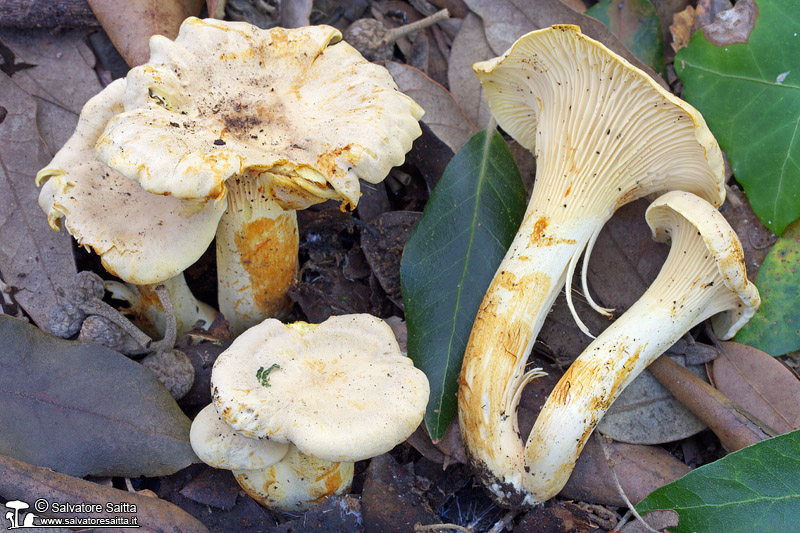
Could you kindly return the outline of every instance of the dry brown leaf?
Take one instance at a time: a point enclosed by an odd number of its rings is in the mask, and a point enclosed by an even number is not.
[[[800,382],[791,371],[773,357],[755,348],[732,342],[726,342],[721,345],[725,348],[713,364],[713,378],[717,389],[746,410],[767,424],[778,433],[782,434],[800,428]]]
[[[45,30],[28,30],[24,31],[5,31],[1,40],[14,54],[17,61],[36,65],[13,74],[13,82],[36,99],[37,105],[37,127],[51,154],[55,153],[73,133],[81,109],[87,100],[100,91],[102,87],[95,73],[95,57],[86,43],[86,31],[76,30],[61,32],[57,35]]]
[[[763,423],[755,422],[752,417],[719,391],[668,357],[661,356],[648,367],[648,371],[678,399],[709,426],[727,450],[731,452],[761,441],[772,436],[763,429]]]
[[[693,27],[695,23],[695,8],[690,5],[684,10],[674,14],[672,23],[669,28],[672,38],[671,47],[675,52],[688,45],[693,33]]]
[[[149,40],[152,35],[163,35],[173,40],[177,35],[180,25],[188,16],[198,16],[206,0],[88,0],[90,7],[119,52],[131,68],[147,62],[150,55]]]
[[[598,425],[598,431],[618,441],[634,444],[659,444],[683,439],[696,434],[706,428],[706,424],[696,416],[655,379],[651,373],[646,371],[639,375],[622,393],[613,404]],[[704,371],[702,367],[695,367],[691,370],[698,374]]]
[[[671,41],[670,26],[673,21],[673,16],[686,8],[690,4],[689,0],[652,0],[652,3],[655,8],[661,24],[663,37],[665,46],[669,45]],[[671,61],[672,57],[665,57],[667,62]]]
[[[631,521],[622,528],[621,533],[652,533],[653,530],[660,531],[669,528],[678,526],[679,522],[679,514],[673,510],[656,510],[648,513],[642,517],[645,523],[635,520]]]
[[[480,128],[486,127],[491,115],[485,95],[479,80],[472,69],[472,63],[492,58],[494,54],[486,40],[482,21],[477,15],[470,13],[464,19],[452,45],[449,59],[448,74],[449,86],[452,94],[470,120]]]
[[[0,496],[3,501],[16,499],[33,505],[34,501],[41,498],[49,502],[97,504],[105,508],[106,503],[125,504],[136,509],[133,513],[112,513],[108,512],[92,513],[79,512],[71,513],[70,516],[94,518],[120,516],[135,517],[143,531],[207,532],[208,530],[202,523],[178,507],[161,499],[149,497],[100,485],[46,469],[33,466],[5,456],[0,456]],[[57,513],[39,512],[39,516],[61,516]]]
[[[71,282],[76,272],[70,236],[65,232],[59,234],[50,230],[45,215],[38,206],[38,191],[34,184],[34,175],[49,162],[51,156],[35,128],[36,102],[4,74],[0,72],[0,106],[8,111],[0,126],[0,273],[6,283],[14,287],[16,300],[31,317],[38,326],[49,332],[47,316],[51,307],[55,305],[62,287]]]
[[[483,21],[487,41],[496,55],[502,54],[523,34],[557,24],[572,24],[580,26],[584,34],[603,43],[609,48],[645,72],[666,88],[666,83],[649,67],[636,58],[630,50],[600,22],[593,18],[577,12],[559,0],[540,0],[533,2],[526,0],[466,0],[467,4]]]
[[[608,442],[606,445],[610,453],[610,465],[604,454],[598,439],[604,438],[593,435],[588,441],[567,484],[561,492],[560,496],[577,500],[606,505],[626,506],[613,481],[611,467],[627,497],[635,504],[654,490],[681,477],[691,470],[685,465],[660,447]]]
[[[746,43],[756,21],[758,10],[753,0],[738,0],[732,9],[725,10],[716,15],[714,22],[703,27],[704,34],[708,41],[717,46],[721,47],[738,43]]]
[[[387,67],[401,91],[411,97],[426,111],[422,119],[440,139],[448,145],[454,153],[477,131],[476,127],[464,113],[450,93],[442,86],[417,69],[406,65],[394,62],[385,62]]]

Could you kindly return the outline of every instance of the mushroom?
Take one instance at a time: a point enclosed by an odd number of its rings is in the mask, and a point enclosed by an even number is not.
[[[563,25],[532,32],[520,38],[503,56],[473,65],[498,124],[537,157],[536,182],[521,226],[480,305],[465,352],[458,395],[460,429],[475,472],[501,501],[513,506],[524,499],[521,482],[524,447],[518,434],[516,410],[523,388],[537,374],[524,371],[528,354],[552,304],[566,282],[568,303],[580,327],[587,332],[573,310],[571,300],[571,278],[585,248],[583,286],[588,301],[599,312],[609,313],[591,300],[585,284],[589,253],[601,229],[617,208],[642,196],[677,189],[693,192],[717,206],[724,201],[724,170],[721,152],[701,115],[690,105],[665,91],[650,78],[599,43],[581,34],[578,27]]]
[[[208,320],[208,306],[196,300],[183,279],[182,271],[200,257],[208,244],[199,241],[212,239],[225,206],[223,202],[200,202],[147,193],[138,185],[94,158],[95,144],[109,119],[123,110],[121,102],[126,84],[125,80],[117,80],[87,102],[82,110],[75,132],[47,166],[36,175],[36,184],[42,187],[39,197],[39,206],[47,214],[50,227],[59,232],[63,225],[79,244],[97,253],[108,272],[128,282],[138,285],[150,285],[145,290],[151,297],[139,299],[138,311],[144,318],[162,307],[153,293],[156,285],[166,279],[176,313],[189,328],[199,319]],[[161,337],[165,332],[162,320],[156,332]],[[191,239],[184,237],[190,232],[203,238]]]
[[[704,200],[687,192],[675,191],[663,195],[649,206],[645,216],[655,239],[662,242],[671,241],[670,252],[657,278],[639,300],[593,341],[573,363],[554,388],[539,415],[526,444],[523,485],[530,503],[544,501],[556,495],[566,483],[584,444],[606,411],[627,385],[651,363],[693,327],[710,317],[715,334],[722,339],[731,338],[754,314],[760,303],[759,291],[747,279],[742,248],[737,235],[720,213]]]
[[[254,498],[268,506],[287,497],[301,506],[318,501],[323,487],[345,490],[352,475],[353,463],[385,453],[409,437],[421,422],[429,394],[428,379],[401,352],[391,328],[381,320],[365,313],[332,317],[318,325],[301,322],[285,325],[275,319],[268,319],[244,332],[218,358],[214,365],[211,378],[212,399],[217,413],[242,438],[267,439],[271,442],[292,444],[284,464],[256,472],[252,469],[233,469],[237,479]],[[283,488],[269,488],[278,481]]]
[[[232,470],[236,479],[247,493],[265,507],[297,512],[303,511],[333,494],[340,494],[349,490],[353,476],[353,463],[343,463],[326,461],[305,455],[292,445],[277,443],[271,440],[249,438],[233,430],[218,414],[212,404],[200,411],[193,421],[190,432],[190,442],[195,452],[202,461],[216,468]]]
[[[147,192],[201,204],[222,204],[223,213],[216,233],[219,306],[237,334],[267,317],[282,315],[290,301],[285,293],[294,278],[297,264],[298,238],[295,211],[332,198],[354,208],[360,197],[359,179],[378,184],[393,166],[401,164],[413,141],[421,132],[418,121],[424,111],[411,99],[399,91],[386,68],[367,62],[353,47],[341,41],[341,32],[329,26],[263,30],[246,23],[186,18],[175,41],[157,35],[150,39],[150,61],[129,71],[123,102],[124,110],[109,120],[96,146],[96,157],[140,185]],[[212,238],[192,232],[182,237],[207,247]]]

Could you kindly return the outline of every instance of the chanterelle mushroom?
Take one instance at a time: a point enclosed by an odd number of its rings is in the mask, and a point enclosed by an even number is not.
[[[694,326],[711,316],[715,333],[722,339],[731,338],[752,316],[760,304],[759,292],[746,276],[743,252],[738,237],[721,214],[704,200],[690,193],[675,191],[663,195],[650,205],[645,216],[656,240],[671,241],[670,253],[655,281],[635,304],[592,342],[561,378],[542,409],[526,444],[524,487],[532,501],[543,501],[556,495],[565,484],[584,444],[610,405],[635,377]]]
[[[577,262],[588,244],[585,270],[589,252],[601,228],[619,206],[648,194],[678,189],[696,193],[717,206],[724,200],[724,172],[721,151],[700,114],[693,107],[663,90],[653,80],[601,44],[581,34],[577,26],[556,26],[524,35],[503,56],[474,65],[498,124],[521,144],[534,151],[537,161],[536,182],[524,219],[479,308],[464,357],[459,388],[459,421],[465,444],[476,472],[501,502],[514,506],[526,499],[521,484],[524,448],[517,431],[516,408],[522,390],[534,375],[525,371],[526,359],[550,307],[566,281],[570,282]]]
[[[246,436],[292,443],[305,454],[331,461],[358,461],[385,453],[412,434],[422,419],[429,394],[429,385],[424,373],[414,367],[410,359],[402,355],[391,328],[383,321],[367,314],[333,316],[320,324],[295,323],[287,326],[274,319],[269,319],[243,333],[216,359],[211,376],[212,399],[220,416],[237,431]]]
[[[216,468],[232,470],[235,477],[245,491],[262,505],[287,511],[301,512],[333,494],[339,494],[349,490],[353,476],[353,463],[327,461],[306,455],[292,445],[264,439],[249,438],[235,431],[219,416],[212,404],[199,412],[193,421],[190,433],[190,441],[195,452],[202,461]]]
[[[108,272],[128,282],[141,286],[140,295],[150,294],[146,301],[139,300],[141,316],[164,311],[154,294],[155,285],[167,280],[176,313],[189,330],[197,319],[208,319],[215,313],[206,305],[196,300],[185,283],[182,272],[200,257],[213,237],[225,207],[225,202],[201,202],[151,194],[113,169],[95,160],[95,145],[108,121],[123,110],[122,99],[126,85],[126,80],[117,80],[87,102],[82,110],[75,132],[47,166],[37,174],[36,183],[42,187],[38,204],[47,215],[50,228],[59,231],[63,225],[79,244],[96,252]],[[163,318],[150,332],[164,333]],[[192,234],[197,238],[185,238]]]
[[[340,31],[328,26],[263,30],[246,23],[188,18],[174,42],[157,35],[150,40],[151,61],[128,72],[123,111],[109,121],[97,144],[97,158],[138,183],[148,192],[190,201],[227,204],[216,235],[217,242],[220,308],[237,332],[281,312],[288,302],[285,293],[295,274],[298,238],[294,210],[332,198],[355,207],[360,195],[358,179],[377,184],[394,165],[401,164],[413,141],[421,132],[418,122],[423,109],[398,90],[386,68],[367,62],[355,49],[341,40]],[[206,246],[212,239],[189,232],[183,238]]]

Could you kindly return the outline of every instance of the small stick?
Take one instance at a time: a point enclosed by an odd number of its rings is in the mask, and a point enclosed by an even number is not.
[[[377,48],[393,43],[402,38],[410,34],[448,19],[449,15],[448,9],[442,9],[434,14],[417,21],[397,28],[389,29],[384,36],[379,42]]]

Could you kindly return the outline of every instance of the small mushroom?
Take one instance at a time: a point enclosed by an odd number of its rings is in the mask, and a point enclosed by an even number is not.
[[[292,445],[277,443],[271,440],[249,438],[233,430],[218,414],[213,405],[209,405],[197,414],[190,431],[190,441],[195,452],[202,461],[216,468],[232,470],[236,479],[248,494],[265,507],[296,512],[303,511],[331,495],[346,492],[350,487],[353,475],[353,463],[330,462],[305,455]]]
[[[503,56],[473,65],[484,89],[492,112],[501,127],[537,157],[536,182],[522,223],[479,308],[463,359],[458,396],[460,428],[475,471],[500,501],[509,506],[520,505],[526,496],[521,484],[524,447],[518,435],[516,410],[522,390],[535,374],[526,370],[527,357],[548,312],[564,284],[571,309],[571,279],[584,249],[584,293],[596,311],[609,312],[592,301],[585,285],[588,256],[601,228],[618,207],[643,196],[675,189],[693,192],[717,206],[724,201],[724,170],[721,152],[701,115],[692,106],[665,91],[643,72],[597,42],[583,35],[578,27],[563,25],[524,34]],[[577,323],[588,333],[573,311]]]
[[[79,244],[96,252],[108,272],[130,283],[150,286],[145,289],[151,298],[137,300],[139,316],[148,317],[162,309],[153,293],[156,285],[165,280],[175,305],[176,315],[190,328],[199,319],[206,320],[211,312],[208,306],[196,300],[183,279],[182,271],[197,260],[208,245],[185,236],[190,233],[212,240],[225,204],[212,202],[204,203],[148,193],[113,169],[95,160],[94,153],[95,145],[107,121],[124,110],[121,102],[127,81],[117,80],[87,102],[82,110],[75,132],[47,166],[37,174],[36,183],[42,187],[39,197],[39,206],[47,214],[50,227],[59,232],[63,225]],[[54,316],[59,335],[73,336],[77,331],[59,305]],[[165,333],[163,319],[148,332],[160,337]],[[109,282],[111,288],[121,291],[114,282]],[[128,300],[137,299],[131,290]]]
[[[304,454],[334,462],[352,462],[376,456],[388,451],[411,435],[422,419],[429,394],[429,385],[425,374],[414,367],[410,359],[402,355],[391,328],[384,321],[367,314],[333,316],[318,326],[301,322],[287,325],[271,318],[243,333],[216,359],[211,376],[212,398],[217,411],[228,424],[244,436],[294,444]]]
[[[608,408],[629,383],[651,363],[693,327],[710,317],[716,336],[722,339],[731,338],[754,314],[760,303],[759,291],[747,279],[742,248],[737,235],[720,213],[704,200],[690,193],[675,191],[661,196],[649,206],[645,216],[655,239],[662,242],[671,241],[670,252],[658,276],[642,297],[588,346],[558,382],[541,411],[526,444],[524,486],[535,503],[547,500],[559,492],[566,482],[584,444]]]
[[[108,120],[96,146],[96,157],[151,193],[201,205],[220,205],[223,211],[216,234],[219,306],[236,333],[271,316],[280,316],[291,302],[285,294],[296,273],[298,245],[295,211],[332,198],[354,208],[360,197],[359,178],[371,183],[381,182],[392,166],[401,164],[414,139],[422,133],[418,124],[423,110],[397,88],[386,68],[367,62],[354,48],[341,40],[341,32],[329,26],[263,30],[247,23],[187,18],[174,42],[158,35],[150,39],[151,61],[128,72],[123,100],[124,110]],[[181,238],[207,247],[213,236],[189,230]]]

